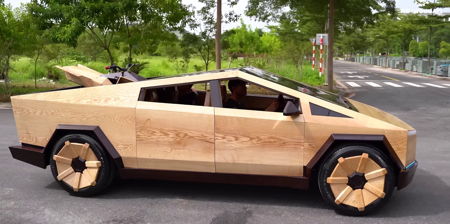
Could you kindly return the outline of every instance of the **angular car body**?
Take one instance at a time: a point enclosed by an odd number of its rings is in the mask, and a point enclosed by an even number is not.
[[[368,214],[380,207],[384,200],[388,199],[394,188],[401,189],[410,183],[417,167],[416,154],[416,131],[409,125],[392,115],[371,106],[335,95],[253,67],[248,67],[166,77],[144,79],[134,74],[135,80],[125,75],[105,75],[95,84],[101,74],[84,69],[65,69],[68,78],[74,80],[77,76],[86,79],[92,84],[54,91],[16,96],[11,98],[19,138],[22,145],[10,147],[13,158],[44,168],[50,165],[57,181],[72,194],[84,196],[98,192],[107,186],[115,171],[123,178],[148,178],[189,181],[267,185],[308,189],[315,176],[323,197],[339,212],[354,215]],[[236,79],[281,95],[285,106],[276,112],[263,111],[276,99],[276,95],[249,94],[243,99],[247,109],[223,108],[231,94],[226,87],[227,81]],[[174,101],[167,101],[167,94],[177,93],[177,86],[193,84],[198,98],[194,105],[179,104]],[[79,79],[78,84],[89,83]]]

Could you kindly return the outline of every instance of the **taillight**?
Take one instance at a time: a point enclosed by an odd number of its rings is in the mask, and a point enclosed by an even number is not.
[[[105,66],[105,69],[110,69],[110,66]]]

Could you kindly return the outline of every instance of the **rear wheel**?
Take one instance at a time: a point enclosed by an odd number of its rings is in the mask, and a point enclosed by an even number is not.
[[[367,215],[381,208],[389,199],[395,186],[395,173],[391,163],[385,155],[377,149],[365,146],[348,146],[338,150],[326,159],[319,171],[318,178],[318,182],[319,188],[323,197],[338,213],[356,216]]]
[[[60,186],[71,194],[78,196],[89,196],[97,193],[107,187],[109,184],[113,175],[113,169],[112,164],[101,145],[97,141],[86,135],[72,134],[63,137],[56,143],[52,151],[50,161],[50,165],[53,176]]]

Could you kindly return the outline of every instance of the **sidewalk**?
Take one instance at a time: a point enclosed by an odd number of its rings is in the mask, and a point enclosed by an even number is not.
[[[12,107],[11,103],[10,102],[4,103],[5,102],[0,102],[0,109],[11,109]]]
[[[375,68],[380,69],[388,70],[391,72],[393,72],[401,74],[409,74],[413,75],[427,77],[442,80],[449,80],[450,82],[450,77],[443,77],[435,75],[430,75],[428,74],[411,71],[395,69],[393,68],[385,68],[381,66],[375,65],[364,64],[356,62],[346,61],[339,60],[340,62],[355,63],[357,64]]]

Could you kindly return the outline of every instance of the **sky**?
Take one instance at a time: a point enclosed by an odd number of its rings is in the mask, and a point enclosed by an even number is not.
[[[240,0],[238,5],[233,8],[237,14],[240,14],[246,24],[250,24],[254,28],[261,28],[265,30],[266,23],[256,21],[244,15],[244,11],[249,0]],[[401,9],[403,13],[404,12],[418,12],[421,10],[414,2],[414,0],[396,0],[396,7]],[[21,3],[25,3],[31,0],[5,0],[6,4],[11,3],[13,7],[18,7]],[[203,6],[196,0],[182,0],[183,3],[187,5],[191,4],[197,8],[201,8]],[[238,21],[237,23],[223,24],[221,29],[226,30],[231,29],[240,25]],[[225,13],[231,9],[226,5],[227,1],[224,0],[222,1],[223,5],[222,12]]]

